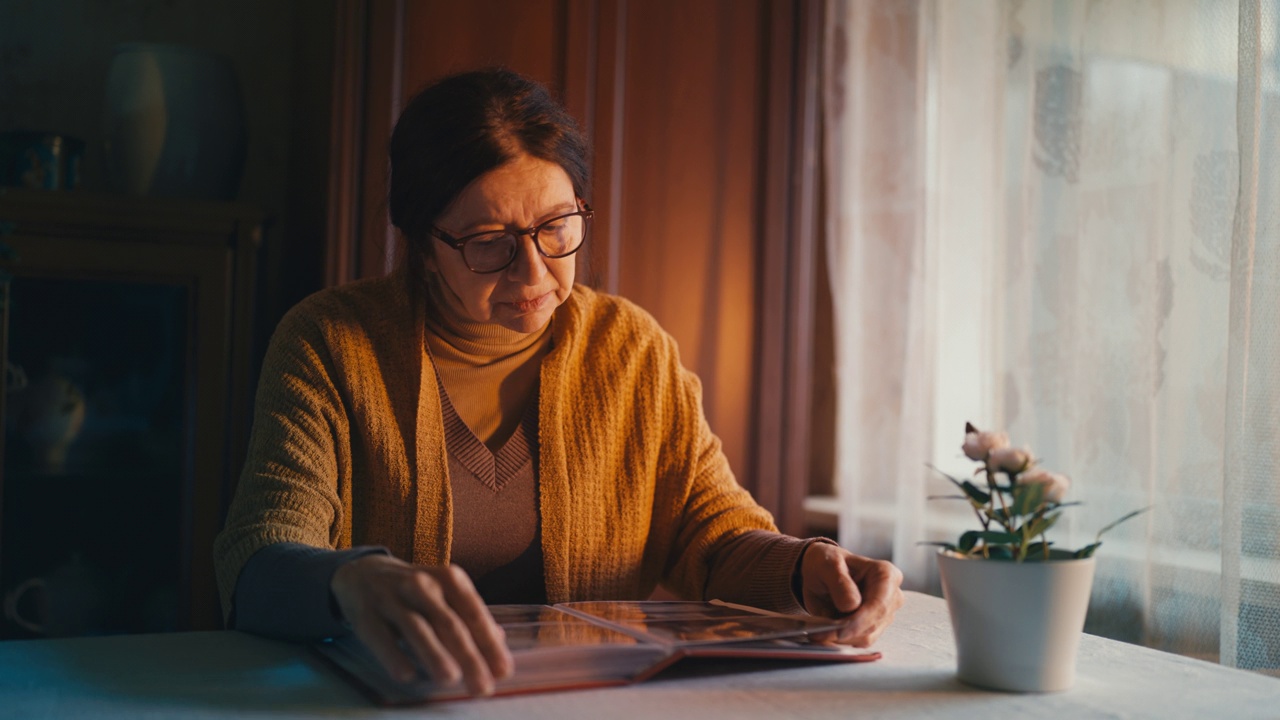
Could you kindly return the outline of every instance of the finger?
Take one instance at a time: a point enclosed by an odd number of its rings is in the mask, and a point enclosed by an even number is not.
[[[425,573],[418,573],[407,591],[406,600],[419,609],[443,646],[445,651],[459,667],[469,692],[478,695],[492,695],[494,682],[493,675],[474,641],[468,628],[449,604],[450,597],[456,593],[447,590],[437,579]],[[446,576],[445,581],[453,586]]]
[[[451,565],[450,572],[453,584],[445,588],[447,597],[451,606],[467,627],[473,640],[496,678],[509,678],[514,673],[514,662],[506,643],[505,632],[493,619],[489,610],[475,589],[468,575],[460,568]]]
[[[847,625],[840,630],[841,642],[861,647],[867,647],[875,642],[892,621],[893,614],[886,605],[869,603],[854,614]]]
[[[901,571],[894,565],[884,562],[876,562],[873,571],[865,573],[863,588],[864,603],[883,606],[894,611],[901,607],[903,600],[901,586],[903,579]]]
[[[804,593],[804,608],[809,614],[820,617],[834,618],[840,615],[826,597],[806,589]]]
[[[831,646],[841,644],[838,630],[831,630],[829,631],[810,633],[807,637],[807,642],[811,644],[818,645]]]
[[[837,569],[837,574],[832,579],[830,589],[833,605],[840,614],[847,614],[855,612],[864,605],[865,599],[859,588],[849,574],[845,565],[841,563]]]
[[[812,569],[814,589],[811,594],[808,590],[810,578],[806,577],[806,594],[816,601],[817,609],[810,605],[810,612],[835,617],[852,613],[863,604],[862,594],[850,574],[844,553],[837,551],[824,553]]]
[[[395,635],[381,617],[369,613],[352,624],[357,637],[372,652],[379,663],[395,680],[402,682],[411,682],[416,674],[416,669],[411,661],[401,650],[396,640]]]
[[[869,608],[858,611],[854,614],[849,623],[840,630],[839,642],[857,647],[868,647],[874,643],[882,632],[885,625],[885,618]]]
[[[407,610],[398,619],[397,627],[405,641],[431,678],[443,685],[454,685],[462,679],[463,671],[441,641],[432,627],[417,611]]]
[[[841,641],[860,647],[865,647],[873,644],[891,623],[894,615],[904,602],[899,584],[900,580],[891,577],[882,579],[868,580],[866,584],[866,602],[851,618],[850,623],[841,629]]]

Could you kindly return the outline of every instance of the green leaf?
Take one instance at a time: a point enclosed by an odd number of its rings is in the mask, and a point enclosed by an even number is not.
[[[917,543],[917,545],[928,546],[937,546],[953,552],[958,552],[957,547],[952,543],[933,541],[922,541]]]
[[[961,481],[947,473],[941,470],[932,464],[930,463],[925,463],[926,467],[930,468],[941,475],[954,484],[958,486],[960,485]]]
[[[1009,560],[1013,559],[1013,554],[1011,549],[1005,546],[996,545],[998,546],[990,546],[988,549],[988,555],[992,558]]]
[[[1043,504],[1045,487],[1042,483],[1018,484],[1013,493],[1014,499],[1011,509],[1012,514],[1016,516],[1022,516],[1030,514],[1036,510]]]
[[[1150,510],[1154,506],[1149,506],[1133,511],[1123,516],[1105,527],[1098,532],[1096,536],[1096,540],[1100,541],[1101,536],[1105,533],[1114,528],[1122,523]],[[1099,544],[1101,542],[1096,542],[1093,547]]]
[[[1031,538],[1041,535],[1053,526],[1061,516],[1062,512],[1058,512],[1051,515],[1045,516],[1037,516],[1032,518],[1023,529],[1019,529],[1020,536],[1025,529],[1025,536]]]
[[[1028,560],[1041,558],[1045,556],[1050,548],[1054,544],[1051,542],[1046,543],[1043,542],[1034,544],[1028,552],[1026,556]]]
[[[1091,557],[1101,545],[1101,542],[1095,542],[1075,552],[1073,557],[1080,559]]]
[[[965,493],[970,499],[979,504],[985,504],[989,502],[990,495],[980,490],[969,481],[962,481],[942,471],[931,464],[926,463],[926,466],[940,474]]]
[[[984,505],[990,502],[990,495],[980,490],[969,481],[965,481],[959,484],[969,498],[980,505]]]
[[[1019,536],[1008,532],[994,531],[970,531],[977,534],[977,539],[983,540],[987,545],[1008,544],[1014,543],[1020,540]]]
[[[968,553],[976,544],[981,531],[967,531],[960,536],[958,547],[960,552]]]

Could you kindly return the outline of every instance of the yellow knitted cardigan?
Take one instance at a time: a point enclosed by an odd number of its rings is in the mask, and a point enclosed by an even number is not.
[[[224,614],[229,614],[239,573],[254,551],[273,543],[294,542],[335,549],[380,544],[402,559],[425,566],[447,565],[450,556],[451,498],[440,401],[434,370],[424,351],[425,294],[417,292],[404,270],[389,275],[319,292],[292,309],[275,330],[261,372],[248,457],[214,553]],[[645,312],[626,300],[577,285],[552,319],[552,349],[541,364],[538,414],[540,509],[547,596],[550,603],[584,599],[643,599],[661,582],[681,597],[701,599],[708,575],[708,562],[721,543],[752,529],[776,530],[771,517],[738,485],[702,412],[700,382],[680,364],[676,342]]]

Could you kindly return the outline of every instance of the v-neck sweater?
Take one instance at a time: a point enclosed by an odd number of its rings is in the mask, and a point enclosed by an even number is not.
[[[441,399],[448,457],[452,504],[455,512],[454,535],[451,561],[466,570],[485,603],[541,604],[546,601],[539,527],[536,430],[536,414],[526,411],[506,442],[492,451],[463,422],[453,406],[450,393],[442,387]]]

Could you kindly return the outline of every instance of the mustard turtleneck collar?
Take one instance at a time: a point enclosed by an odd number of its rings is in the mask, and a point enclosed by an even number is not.
[[[531,333],[520,333],[496,323],[476,321],[467,316],[460,300],[436,273],[428,272],[426,285],[433,312],[428,312],[426,322],[428,332],[427,339],[431,351],[438,357],[446,355],[458,358],[470,358],[475,364],[483,364],[521,353],[549,340],[551,321],[539,331]]]
[[[426,315],[426,348],[447,394],[459,417],[483,443],[495,452],[507,441],[521,421],[528,406],[537,396],[541,360],[550,349],[552,321],[539,331],[527,334],[514,331],[495,323],[477,322],[466,315],[460,301],[436,273],[428,273],[427,284],[430,307]]]

